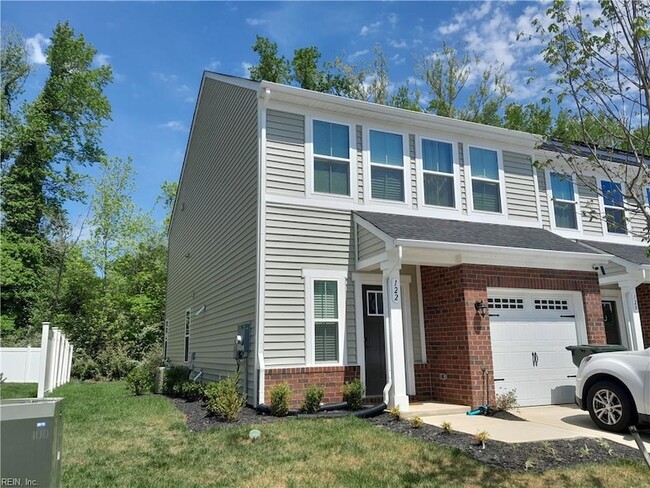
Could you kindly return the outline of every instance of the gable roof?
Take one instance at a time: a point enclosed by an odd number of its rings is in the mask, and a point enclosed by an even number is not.
[[[544,229],[498,224],[473,222],[369,212],[357,211],[357,215],[394,239],[465,244],[537,250],[566,252],[597,255],[606,253],[588,248],[568,239],[563,238]]]
[[[630,245],[614,243],[580,240],[579,242],[590,248],[594,248],[615,256],[635,264],[650,266],[650,258],[648,255],[648,247],[640,245]]]

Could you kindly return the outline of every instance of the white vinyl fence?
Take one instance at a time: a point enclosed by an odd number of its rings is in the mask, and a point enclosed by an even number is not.
[[[38,383],[38,399],[43,397],[57,387],[68,382],[70,378],[73,348],[62,332],[56,327],[50,327],[50,323],[44,321],[42,328],[41,347],[0,348],[0,370],[8,382],[23,383]]]

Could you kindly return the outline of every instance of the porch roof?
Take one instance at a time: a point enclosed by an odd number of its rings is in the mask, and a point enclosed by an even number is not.
[[[608,253],[632,263],[643,266],[650,266],[650,258],[648,255],[648,245],[631,245],[605,242],[601,242],[581,240],[580,243],[592,248]]]
[[[455,244],[523,249],[527,250],[550,251],[585,254],[600,258],[605,252],[589,248],[540,228],[524,227],[509,225],[452,220],[415,216],[409,216],[360,211],[355,213],[378,229],[392,238],[398,240],[447,243]]]

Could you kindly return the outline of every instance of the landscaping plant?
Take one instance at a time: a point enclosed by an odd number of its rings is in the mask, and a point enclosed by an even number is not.
[[[239,393],[239,383],[240,375],[237,373],[218,382],[209,383],[205,388],[205,395],[207,402],[207,407],[208,412],[219,417],[225,421],[230,422],[237,421],[245,404],[246,396]]]
[[[302,406],[301,411],[305,413],[314,413],[318,412],[321,403],[324,396],[324,388],[320,386],[316,385],[311,385],[306,388],[304,394],[305,398]]]
[[[441,428],[447,433],[451,433],[453,430],[452,425],[450,422],[446,421],[441,424]]]
[[[199,400],[204,398],[204,385],[201,383],[192,381],[188,381],[181,384],[181,394],[182,398],[186,400],[191,402]]]
[[[342,392],[344,400],[348,403],[348,405],[351,410],[357,410],[362,409],[365,390],[359,378],[355,379],[345,383],[342,388]]]
[[[474,437],[476,441],[480,444],[482,449],[485,449],[486,444],[487,440],[489,440],[490,437],[488,432],[486,431],[482,431],[477,433]]]
[[[386,411],[396,420],[399,420],[401,414],[399,406],[395,406],[390,408]]]
[[[271,399],[270,409],[272,414],[279,417],[288,415],[292,395],[292,391],[287,381],[276,385],[270,389],[270,401]]]
[[[496,394],[494,409],[496,411],[509,411],[518,408],[518,400],[516,394],[516,389],[513,389],[501,394]]]
[[[182,395],[182,384],[188,381],[189,375],[189,369],[183,366],[174,366],[165,370],[163,386],[163,393],[169,396],[176,397]]]
[[[423,420],[419,416],[415,416],[409,419],[409,423],[411,427],[417,429],[417,428],[421,428],[424,424]]]
[[[143,367],[136,367],[127,375],[126,380],[127,388],[136,395],[139,396],[147,392],[152,391],[154,382],[152,374],[148,370]]]

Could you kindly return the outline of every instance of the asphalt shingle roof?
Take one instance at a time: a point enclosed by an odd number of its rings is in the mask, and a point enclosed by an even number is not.
[[[633,263],[641,265],[650,265],[650,257],[648,257],[648,247],[646,246],[629,245],[613,243],[607,243],[592,241],[587,241],[585,240],[580,242],[603,251]]]
[[[393,238],[421,241],[444,242],[505,247],[538,250],[600,254],[592,250],[573,241],[563,238],[543,229],[498,224],[482,223],[380,213],[360,211],[356,214]]]

